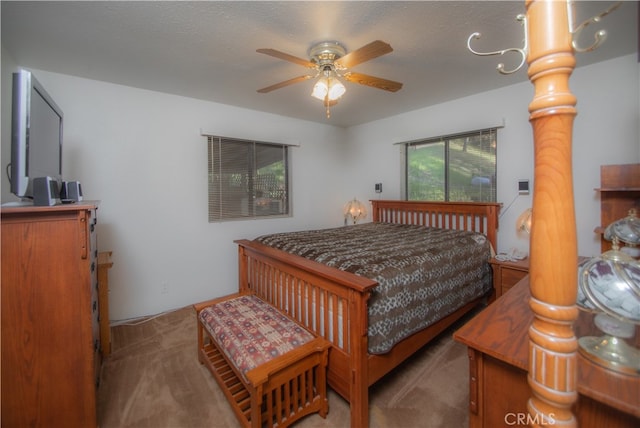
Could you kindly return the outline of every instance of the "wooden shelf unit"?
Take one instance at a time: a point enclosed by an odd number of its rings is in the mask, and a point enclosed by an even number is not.
[[[640,214],[640,164],[623,164],[619,165],[602,165],[600,170],[601,182],[600,188],[594,189],[600,193],[601,207],[601,222],[600,226],[596,227],[595,232],[601,234],[601,251],[605,252],[611,249],[611,242],[604,239],[603,234],[605,228],[611,223],[627,216],[630,209],[635,208]]]

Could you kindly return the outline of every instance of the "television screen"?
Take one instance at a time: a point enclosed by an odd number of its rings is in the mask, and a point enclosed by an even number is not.
[[[12,127],[11,190],[16,196],[29,199],[33,197],[32,183],[34,178],[43,177],[51,177],[61,185],[62,179],[62,137],[63,112],[30,71],[22,70],[13,74]]]

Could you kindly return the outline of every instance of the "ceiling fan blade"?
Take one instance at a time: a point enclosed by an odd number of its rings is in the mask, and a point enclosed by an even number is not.
[[[265,48],[255,50],[259,53],[265,54],[273,57],[294,63],[309,68],[316,68],[316,64],[308,60],[297,57],[274,49]]]
[[[367,75],[359,73],[348,72],[343,75],[344,79],[350,82],[365,85],[384,90],[392,92],[395,92],[401,89],[403,85],[402,83],[389,80],[377,77]]]
[[[257,90],[257,92],[262,93],[267,93],[272,91],[278,89],[297,83],[313,78],[313,76],[307,75],[299,76],[295,78],[284,81],[267,87]]]
[[[379,40],[377,40],[349,53],[335,61],[336,68],[343,69],[351,68],[361,63],[386,54],[392,52],[393,48],[388,44]]]

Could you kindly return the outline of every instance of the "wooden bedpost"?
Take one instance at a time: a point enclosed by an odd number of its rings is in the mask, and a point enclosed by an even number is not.
[[[242,245],[238,245],[238,268],[239,292],[244,293],[249,291],[248,276],[248,262],[247,257],[245,253],[245,249]]]
[[[352,342],[351,346],[350,377],[350,426],[353,428],[369,427],[369,373],[367,357],[368,343],[368,334],[367,330],[368,322],[366,318],[368,313],[367,304],[369,293],[364,294],[358,293],[351,290],[349,300],[353,306],[351,309],[352,313],[360,315],[352,318],[351,335]]]
[[[526,4],[529,76],[535,90],[529,109],[534,139],[535,173],[533,199],[533,220],[530,244],[530,269],[531,307],[535,317],[529,330],[529,369],[528,380],[533,394],[528,402],[529,422],[534,426],[554,426],[572,427],[578,425],[570,409],[577,398],[576,383],[577,371],[576,360],[577,342],[572,326],[579,313],[576,306],[577,282],[577,247],[572,178],[572,132],[576,101],[568,86],[570,76],[576,64],[568,21],[569,13],[566,1],[548,0],[528,0]]]

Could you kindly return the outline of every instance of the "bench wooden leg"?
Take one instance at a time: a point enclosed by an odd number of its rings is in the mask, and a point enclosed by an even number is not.
[[[323,354],[322,353],[322,358],[321,363],[316,369],[317,385],[318,395],[323,398],[323,403],[321,409],[319,410],[319,414],[322,418],[326,418],[329,410],[329,407],[327,395],[327,378],[328,356],[328,352]]]
[[[251,424],[251,428],[262,428],[262,406],[263,390],[261,386],[257,388],[251,388]]]
[[[197,329],[197,353],[199,362],[204,365],[205,364],[205,360],[201,351],[202,350],[204,349],[204,330],[200,322],[199,321],[197,316],[196,317]],[[197,315],[198,312],[199,311],[196,311],[196,315]]]

